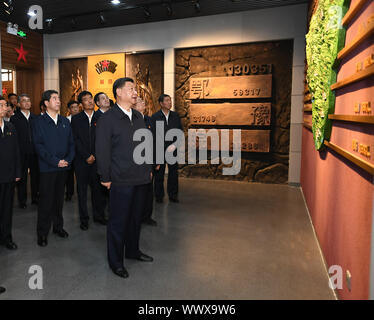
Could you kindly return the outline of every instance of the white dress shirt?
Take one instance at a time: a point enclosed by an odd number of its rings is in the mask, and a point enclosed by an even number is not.
[[[91,127],[92,116],[93,118],[94,113],[93,111],[91,115],[89,115],[85,110],[84,112],[89,119],[89,123]]]
[[[130,107],[130,111],[128,111],[123,108],[117,103],[118,107],[129,117],[130,121],[132,121],[132,110]]]
[[[55,120],[46,110],[46,114],[55,122],[56,126],[58,122],[58,116],[57,114]]]
[[[162,109],[161,110],[161,111],[164,115],[166,117],[166,121],[168,125],[168,119],[170,114],[170,110],[167,115],[164,113]]]
[[[28,121],[30,117],[31,112],[30,114],[30,112],[27,113],[22,110],[21,111],[21,112]]]

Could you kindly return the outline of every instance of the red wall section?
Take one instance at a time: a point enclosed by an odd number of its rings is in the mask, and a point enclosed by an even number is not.
[[[373,176],[333,151],[328,149],[321,152],[315,150],[312,132],[303,127],[302,146],[301,185],[317,235],[319,241],[328,266],[339,265],[343,268],[344,276],[343,290],[338,290],[339,299],[369,299],[371,236],[372,231],[373,199],[374,190]],[[369,124],[350,123],[334,121],[331,138],[331,142],[369,162],[374,163],[374,126]],[[336,90],[336,99],[335,114],[348,115],[355,115],[354,108],[356,102],[370,102],[374,111],[374,78],[371,77],[361,81]],[[338,82],[356,73],[356,64],[362,61],[374,51],[374,36],[371,36],[342,60],[338,73]],[[348,26],[346,44],[352,43],[358,33],[359,28],[374,12],[374,1],[369,0]],[[356,139],[360,143],[370,145],[371,151],[371,157],[367,158],[352,150],[352,139]],[[352,291],[348,290],[345,280],[345,274],[348,269],[352,275]],[[351,7],[358,1],[352,0]]]
[[[332,151],[319,152],[315,150],[312,133],[304,127],[302,140],[303,150],[302,149],[301,183],[303,191],[320,244],[328,266],[339,265],[343,268],[344,276],[348,269],[352,275],[352,291],[349,292],[344,281],[343,290],[338,290],[339,299],[369,299],[369,291],[370,249],[371,234],[372,204],[372,196],[374,191],[371,175],[362,170]]]

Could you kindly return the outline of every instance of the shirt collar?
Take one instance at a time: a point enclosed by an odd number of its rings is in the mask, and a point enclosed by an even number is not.
[[[167,119],[168,119],[168,118],[170,114],[170,109],[169,111],[167,115],[166,115],[162,109],[161,110],[161,111]]]
[[[30,110],[29,112],[30,113],[26,114],[27,113],[22,110],[20,110],[21,112],[28,121],[29,119],[31,114]]]
[[[5,120],[3,119],[1,127],[1,131],[4,135],[5,131],[4,133],[5,125]]]
[[[52,118],[52,117],[46,110],[46,116],[47,114],[49,118],[57,125],[58,121],[58,115],[57,113],[56,119]]]
[[[120,109],[122,112],[128,116],[131,121],[132,118],[132,110],[130,107],[130,111],[128,111],[123,108],[117,103],[117,105]]]
[[[85,110],[84,112],[88,118],[90,123],[91,123],[93,115],[94,115],[94,111],[91,115],[91,117]]]

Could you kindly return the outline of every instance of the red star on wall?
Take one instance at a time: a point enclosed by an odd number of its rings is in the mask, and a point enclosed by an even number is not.
[[[102,66],[105,68],[108,68],[109,64],[109,61],[106,60],[102,62]]]
[[[14,48],[19,55],[17,61],[24,60],[25,64],[26,62],[27,64],[26,55],[28,52],[29,51],[25,51],[23,47],[23,44],[21,43],[20,49]]]

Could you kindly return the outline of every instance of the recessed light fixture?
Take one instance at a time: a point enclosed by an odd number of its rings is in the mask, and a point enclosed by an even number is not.
[[[3,3],[5,7],[4,11],[9,15],[13,12],[14,9],[12,3],[13,5],[13,1],[11,0],[6,0],[8,1],[3,1]]]
[[[117,5],[121,3],[119,0],[112,0],[111,2],[112,4]]]
[[[33,11],[31,11],[27,13],[30,17],[32,17],[36,16],[36,13]]]
[[[3,4],[8,7],[10,7],[12,4],[12,0],[7,0],[9,1],[3,1]]]
[[[51,30],[53,25],[53,19],[49,18],[47,19],[45,19],[46,25],[47,25],[47,29]]]

